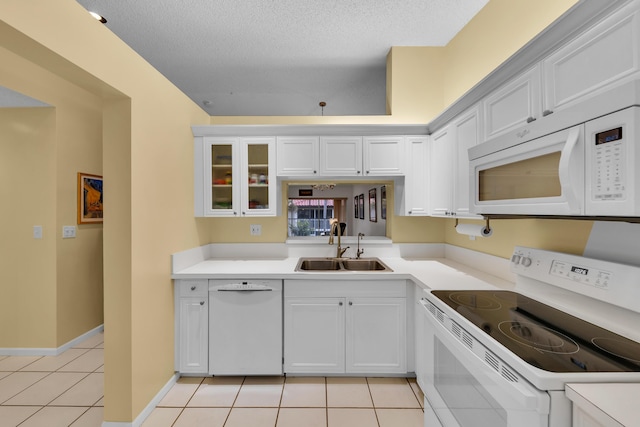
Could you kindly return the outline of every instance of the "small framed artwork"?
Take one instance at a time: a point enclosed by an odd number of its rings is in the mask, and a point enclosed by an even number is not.
[[[357,219],[359,218],[359,198],[360,197],[356,196],[354,198],[354,218]]]
[[[77,224],[103,223],[103,180],[102,176],[94,175],[83,173],[77,173],[78,180],[77,189],[78,193],[77,200]]]
[[[359,219],[363,220],[364,218],[364,194],[360,194],[358,197],[358,207]]]
[[[387,186],[381,186],[381,197],[380,212],[380,216],[382,219],[386,219],[387,208],[386,187]]]
[[[374,188],[369,190],[369,220],[372,222],[377,222],[377,190],[378,189]]]

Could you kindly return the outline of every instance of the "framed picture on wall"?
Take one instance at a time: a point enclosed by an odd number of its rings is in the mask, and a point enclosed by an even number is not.
[[[372,222],[377,222],[377,190],[378,189],[374,188],[369,190],[369,220]]]
[[[363,220],[364,218],[364,194],[360,194],[358,197],[358,207],[359,219]]]
[[[354,198],[354,218],[357,219],[359,218],[359,198],[360,197],[356,196]]]
[[[380,211],[380,215],[382,219],[386,219],[387,204],[386,191],[386,186],[382,186],[381,189],[381,198]]]
[[[77,173],[77,224],[103,223],[103,180],[102,176],[83,173]]]

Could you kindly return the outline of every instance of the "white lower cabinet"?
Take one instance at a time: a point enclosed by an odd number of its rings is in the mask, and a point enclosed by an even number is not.
[[[208,293],[207,280],[179,280],[175,282],[176,318],[176,355],[175,353],[176,363],[175,369],[179,372],[185,374],[201,374],[206,375],[208,371]]]
[[[284,367],[285,372],[314,372],[340,373],[345,371],[345,314],[344,298],[292,298],[286,297],[284,305],[284,317],[285,321],[284,330],[284,355],[285,360]]]
[[[346,309],[346,372],[353,373],[389,373],[393,372],[402,373],[406,372],[406,298],[347,298]]]
[[[407,373],[406,350],[407,346],[406,331],[406,281],[370,282],[342,281],[321,282],[317,281],[289,280],[285,282],[284,321],[284,373]]]

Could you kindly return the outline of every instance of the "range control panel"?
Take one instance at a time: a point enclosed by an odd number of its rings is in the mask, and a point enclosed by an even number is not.
[[[594,286],[600,288],[608,288],[612,273],[594,268],[571,264],[562,261],[554,260],[551,265],[550,274],[582,283],[582,284]]]
[[[517,275],[516,280],[516,289],[521,278],[527,278],[584,295],[640,313],[640,267],[556,252],[517,246],[510,260],[510,270]]]

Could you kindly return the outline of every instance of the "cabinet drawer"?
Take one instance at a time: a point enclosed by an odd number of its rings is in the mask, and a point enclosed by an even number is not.
[[[187,296],[207,296],[208,288],[208,280],[180,280],[175,283],[178,288],[178,295],[182,297]]]

